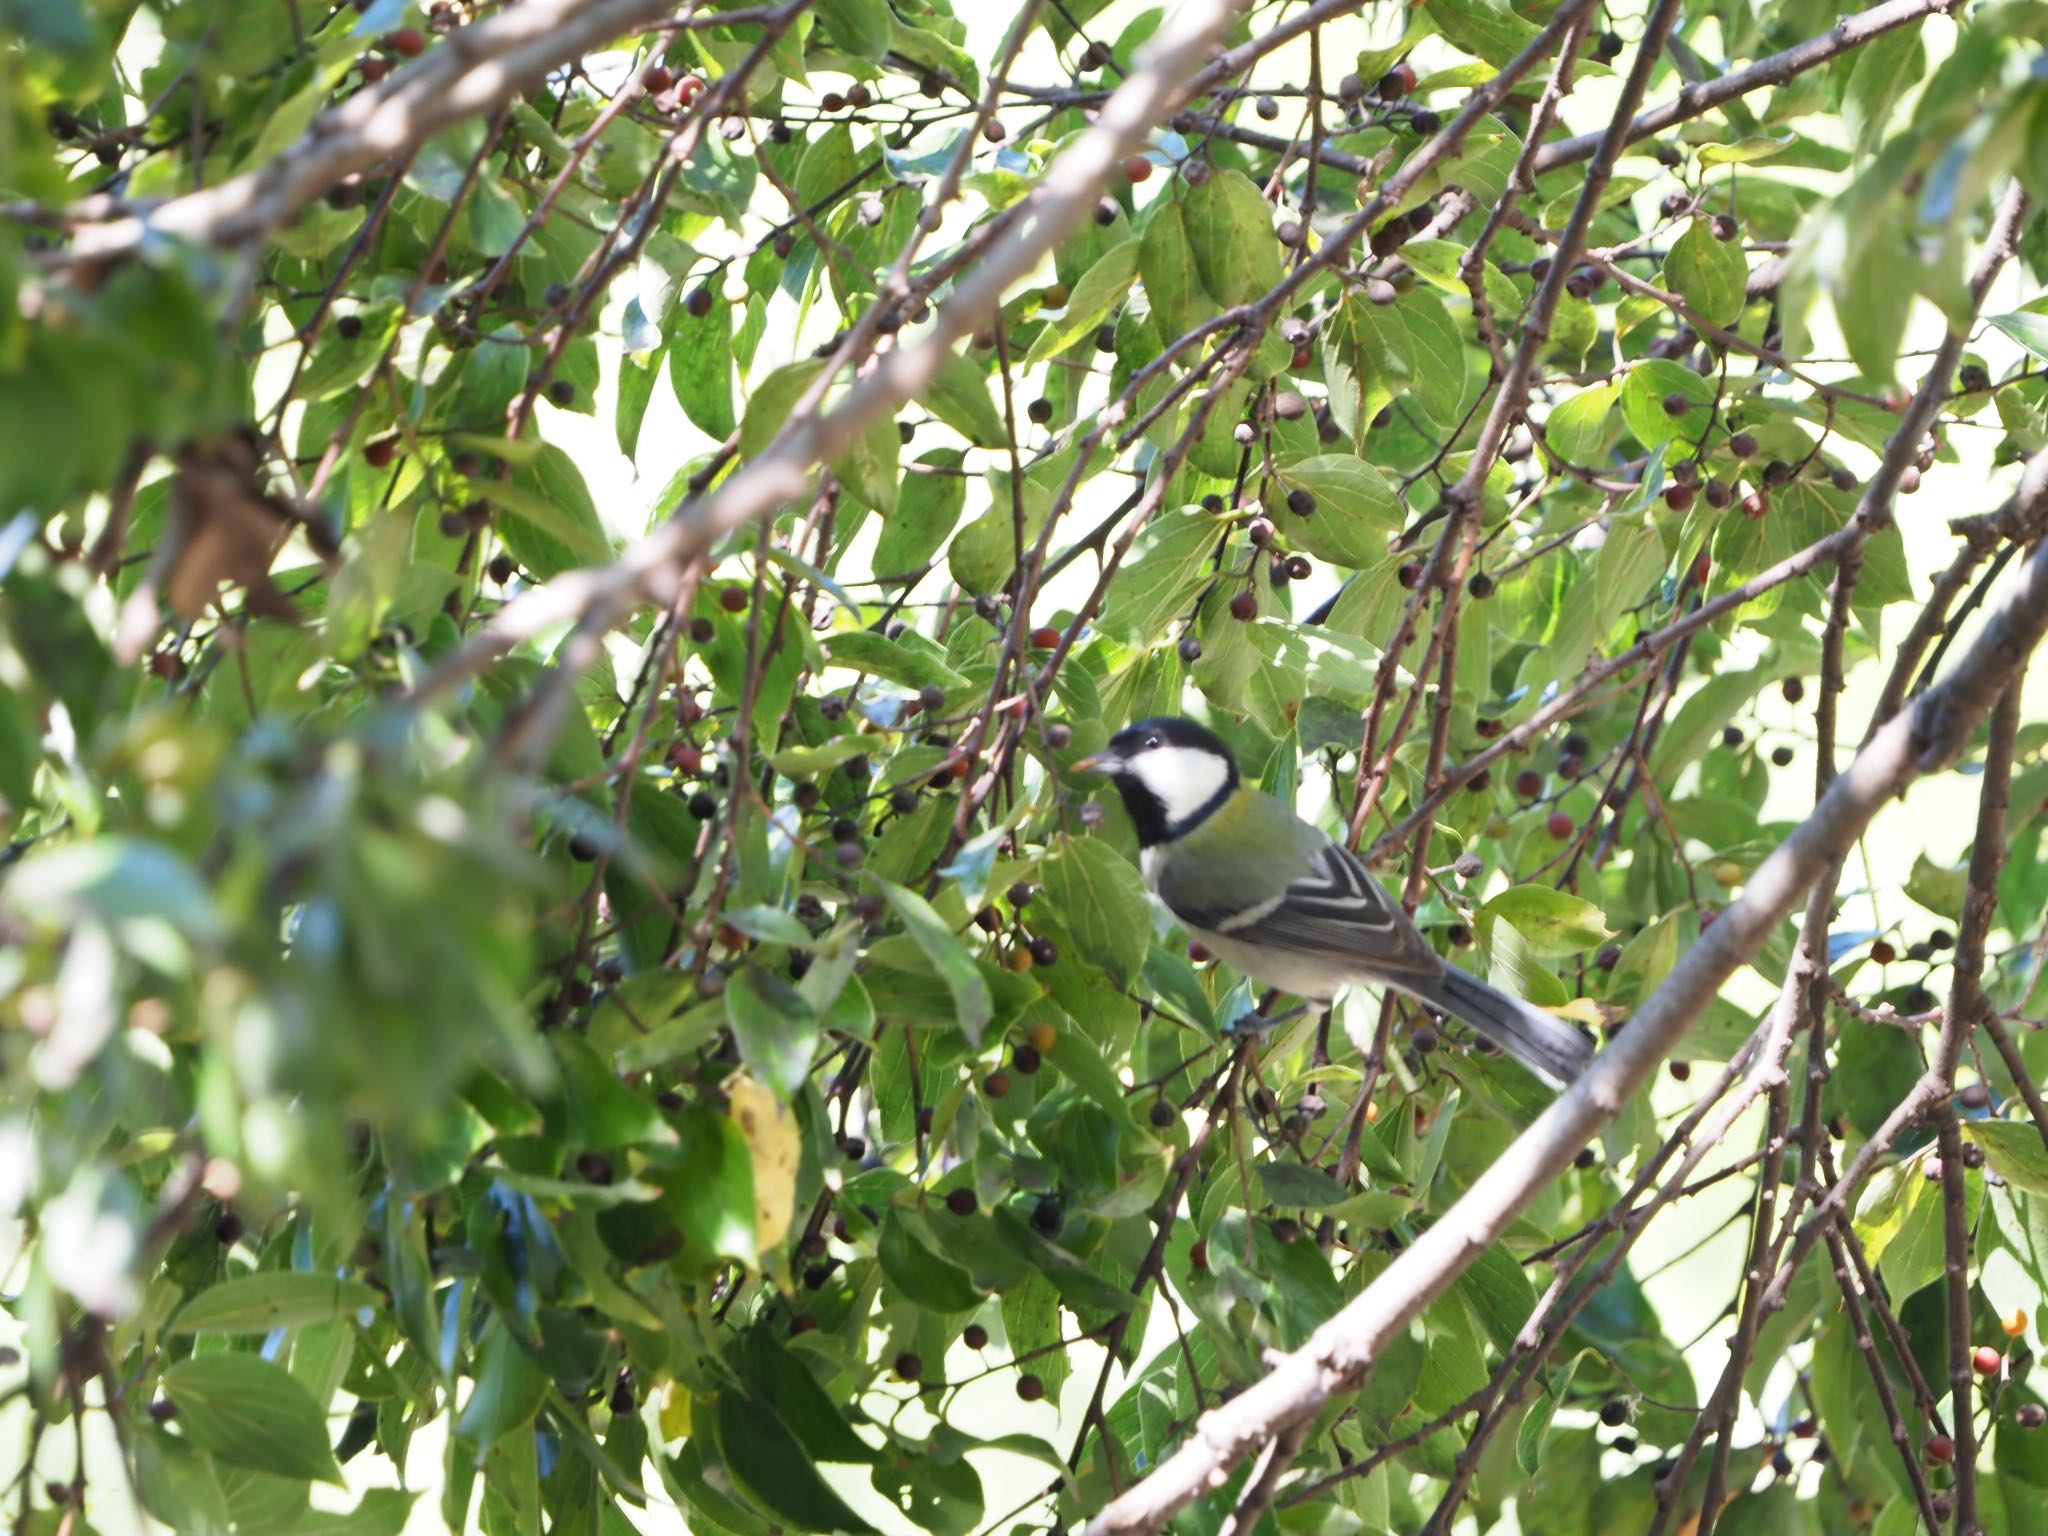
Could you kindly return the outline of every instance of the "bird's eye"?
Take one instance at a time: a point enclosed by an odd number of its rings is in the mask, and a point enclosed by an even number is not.
[[[1156,735],[1148,735],[1143,742],[1143,746],[1147,749],[1155,749],[1161,746],[1161,739]]]

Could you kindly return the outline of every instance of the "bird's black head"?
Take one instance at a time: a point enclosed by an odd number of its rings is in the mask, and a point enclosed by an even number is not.
[[[1222,805],[1239,784],[1238,770],[1229,747],[1209,729],[1184,717],[1161,717],[1137,722],[1117,734],[1105,750],[1077,766],[1112,776],[1135,826],[1141,846],[1150,847],[1184,834]]]

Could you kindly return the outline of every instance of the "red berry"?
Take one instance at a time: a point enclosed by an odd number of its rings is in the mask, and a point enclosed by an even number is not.
[[[1060,644],[1061,632],[1053,626],[1041,626],[1031,632],[1030,643],[1034,649],[1054,649]]]
[[[1229,607],[1232,616],[1241,621],[1248,621],[1257,615],[1257,600],[1255,594],[1250,591],[1243,591],[1232,597]]]
[[[402,56],[410,58],[419,56],[427,46],[425,36],[417,28],[402,28],[391,34],[389,39],[392,49]]]
[[[395,458],[398,442],[397,437],[385,437],[366,444],[363,451],[364,460],[369,466],[380,469],[389,466]]]
[[[359,61],[359,71],[366,84],[376,84],[388,76],[391,70],[391,66],[388,60],[376,55],[364,55]]]
[[[1544,785],[1543,775],[1533,769],[1526,769],[1517,774],[1514,784],[1516,794],[1525,801],[1533,801],[1541,795]]]
[[[2000,1350],[1988,1345],[1976,1349],[1973,1356],[1973,1366],[1977,1373],[1989,1377],[1996,1376],[2000,1373],[2004,1363],[2004,1356]]]
[[[1018,1397],[1027,1402],[1041,1401],[1045,1394],[1045,1387],[1041,1378],[1034,1374],[1025,1373],[1018,1378],[1015,1387]]]
[[[1214,958],[1212,953],[1207,947],[1199,941],[1190,941],[1187,947],[1187,954],[1191,963],[1198,964],[1205,964]]]
[[[1124,169],[1127,179],[1133,184],[1141,184],[1150,178],[1154,170],[1153,163],[1146,157],[1140,155],[1132,157],[1125,162]]]
[[[642,82],[645,89],[650,93],[658,94],[669,89],[674,83],[675,78],[672,70],[660,63],[649,66],[643,73]]]
[[[1552,812],[1546,822],[1547,831],[1555,839],[1561,841],[1569,839],[1576,830],[1575,819],[1568,813],[1561,810]]]
[[[1895,948],[1889,941],[1879,940],[1871,944],[1870,957],[1874,962],[1882,965],[1893,963],[1897,957]]]
[[[727,586],[720,590],[718,600],[721,607],[728,613],[736,614],[744,611],[750,605],[750,598],[746,589],[738,586]]]
[[[1934,1434],[1925,1441],[1925,1452],[1929,1460],[1942,1464],[1947,1464],[1953,1461],[1955,1449],[1953,1440],[1947,1434]]]
[[[1377,93],[1383,100],[1399,100],[1412,93],[1417,83],[1417,74],[1409,64],[1401,63],[1384,75],[1378,83]]]
[[[668,758],[669,765],[682,775],[693,776],[702,771],[703,757],[701,749],[691,743],[679,742],[669,748]]]

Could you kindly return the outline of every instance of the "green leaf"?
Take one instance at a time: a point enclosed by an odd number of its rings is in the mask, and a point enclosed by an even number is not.
[[[339,1514],[306,1509],[295,1516],[292,1528],[296,1536],[400,1536],[408,1524],[413,1503],[419,1496],[417,1492],[394,1488],[369,1488],[364,1491],[353,1510]]]
[[[1921,43],[1921,18],[1916,17],[1905,25],[1871,39],[1855,50],[1842,98],[1841,113],[1851,146],[1860,154],[1868,154],[1877,146],[1889,115],[1898,98],[1925,70],[1925,53]]]
[[[725,994],[726,1013],[743,1060],[756,1077],[769,1084],[784,1098],[796,1098],[807,1080],[822,1027],[806,1002],[785,977],[750,965],[731,978]]]
[[[956,449],[940,449],[921,455],[905,477],[897,511],[883,522],[871,565],[878,577],[908,580],[922,573],[953,532],[967,499],[967,478],[960,472],[965,456]],[[927,466],[934,472],[921,474],[915,466]]]
[[[1123,1314],[1133,1306],[1132,1295],[1104,1278],[1070,1251],[1043,1238],[1014,1206],[1006,1203],[993,1212],[998,1231],[1017,1252],[1043,1274],[1072,1308]]]
[[[1696,216],[1667,253],[1663,271],[1665,286],[1677,292],[1697,314],[1712,324],[1726,328],[1737,322],[1746,303],[1748,272],[1739,242],[1715,239],[1706,218]]]
[[[293,1271],[266,1271],[227,1280],[201,1290],[176,1314],[168,1330],[172,1334],[206,1333],[259,1333],[346,1318],[380,1303],[375,1290],[359,1281]]]
[[[826,640],[824,648],[832,664],[860,670],[913,689],[935,686],[947,692],[966,686],[966,679],[943,663],[928,642],[907,633],[896,640],[869,629],[837,632]]]
[[[611,545],[579,468],[563,449],[552,443],[545,445],[531,463],[515,467],[509,479],[475,481],[477,492],[505,509],[498,521],[499,532],[520,566],[543,581],[572,568],[605,563],[611,556]]]
[[[686,305],[676,305],[672,313],[668,358],[669,378],[677,399],[690,421],[714,440],[721,442],[732,434],[737,423],[732,384],[733,367],[730,307],[716,302],[702,318],[692,314]]]
[[[1843,1017],[1838,1024],[1838,1057],[1836,1070],[1830,1082],[1830,1094],[1855,1130],[1866,1138],[1875,1133],[1895,1105],[1912,1090],[1921,1073],[1921,1053],[1914,1037],[1904,1029]]]
[[[993,1014],[993,1004],[987,982],[956,935],[923,898],[885,880],[878,884],[895,915],[946,985],[954,1003],[956,1021],[970,1043],[976,1046]]]
[[[1623,410],[1631,431],[1647,450],[1681,440],[1689,450],[1710,430],[1714,383],[1678,363],[1660,359],[1648,359],[1637,363],[1630,371],[1622,389]],[[1675,417],[1666,411],[1664,401],[1674,394],[1693,402],[1689,411]]]
[[[1781,138],[1758,136],[1747,137],[1730,144],[1706,144],[1699,149],[1698,158],[1703,165],[1741,164],[1753,163],[1775,157],[1795,141],[1795,135],[1788,134]]]
[[[1284,509],[1284,503],[1269,510],[1291,543],[1336,564],[1353,567],[1369,565],[1386,558],[1388,539],[1402,527],[1402,506],[1396,491],[1376,468],[1354,455],[1326,454],[1302,459],[1280,468],[1278,477],[1287,488],[1308,490],[1315,498],[1315,511],[1305,519]]]
[[[1198,508],[1156,514],[1139,534],[1118,580],[1112,584],[1096,626],[1102,632],[1132,644],[1154,643],[1168,638],[1175,620],[1186,614],[1209,577],[1209,562],[1224,532],[1215,518]]]
[[[1924,851],[1917,855],[1906,884],[1906,894],[1914,901],[1934,914],[1955,920],[1960,917],[1968,893],[1969,875],[1964,868],[1945,868],[1934,863]]]
[[[500,1317],[494,1316],[485,1328],[478,1349],[476,1379],[455,1426],[456,1435],[474,1449],[470,1453],[480,1461],[497,1441],[532,1421],[545,1401],[549,1383],[546,1373]]]
[[[955,352],[941,364],[921,399],[933,414],[976,446],[995,448],[1008,442],[1008,431],[992,399],[985,374],[970,358]]]
[[[743,459],[751,460],[764,451],[793,416],[799,403],[816,382],[825,366],[822,360],[807,359],[775,369],[753,389],[741,421],[739,450]]]
[[[1417,402],[1439,425],[1454,425],[1465,387],[1464,337],[1437,294],[1419,286],[1403,296],[1392,309],[1406,330],[1408,352],[1412,373],[1407,384]]]
[[[865,505],[887,515],[893,515],[897,509],[900,495],[900,435],[893,419],[884,419],[869,428],[831,465],[844,488]]]
[[[1550,413],[1544,428],[1551,448],[1570,464],[1583,467],[1596,467],[1604,463],[1607,448],[1618,434],[1622,422],[1613,409],[1621,394],[1620,383],[1609,381],[1588,386],[1564,400]]]
[[[1218,170],[1199,187],[1182,187],[1183,225],[1199,279],[1210,297],[1225,308],[1253,302],[1277,286],[1282,276],[1279,242],[1274,230],[1273,211],[1255,184],[1239,170]]]
[[[1084,837],[1067,839],[1043,867],[1044,892],[1082,960],[1105,968],[1119,987],[1137,975],[1150,944],[1150,904],[1141,874],[1126,858],[1100,840]]]
[[[1527,1473],[1534,1473],[1539,1466],[1543,1449],[1547,1444],[1556,1409],[1566,1401],[1572,1381],[1582,1363],[1598,1356],[1595,1350],[1583,1349],[1574,1353],[1568,1362],[1549,1377],[1543,1398],[1530,1409],[1518,1431],[1516,1457],[1518,1465]]]
[[[1139,238],[1132,236],[1110,247],[1075,281],[1064,313],[1040,330],[1025,359],[1025,368],[1037,367],[1083,339],[1091,336],[1119,305],[1137,277],[1140,249]]]
[[[1159,198],[1152,206],[1142,231],[1139,259],[1139,276],[1162,336],[1175,337],[1193,330],[1214,313],[1216,307],[1203,288],[1181,200],[1181,184],[1177,181],[1171,194]]]
[[[1515,1341],[1536,1307],[1536,1293],[1522,1265],[1504,1245],[1494,1242],[1457,1279],[1453,1289],[1468,1304],[1493,1346],[1505,1356],[1511,1353]]]
[[[1489,900],[1480,911],[1513,927],[1533,953],[1548,955],[1572,954],[1599,947],[1612,935],[1597,904],[1551,887],[1531,884],[1511,887]]]
[[[807,1366],[776,1338],[767,1324],[758,1323],[746,1331],[740,1354],[743,1378],[750,1393],[760,1402],[773,1404],[775,1412],[814,1462],[870,1466],[881,1459],[877,1451],[856,1434],[842,1411]]]
[[[2038,358],[2048,361],[2048,315],[2022,310],[1989,318],[1989,323]]]
[[[783,1525],[803,1532],[865,1534],[872,1530],[821,1477],[792,1434],[774,1412],[737,1389],[720,1392],[712,1419],[720,1455],[731,1477],[748,1499]]]
[[[1540,29],[1520,16],[1503,0],[1460,0],[1455,4],[1431,4],[1428,15],[1452,46],[1497,67],[1509,63],[1537,36]]]
[[[182,1435],[224,1462],[284,1477],[341,1483],[341,1472],[332,1452],[320,1406],[304,1386],[283,1368],[252,1354],[214,1353],[190,1357],[165,1368],[160,1379],[163,1391],[177,1405]]]
[[[878,62],[883,59],[895,35],[892,12],[886,0],[820,0],[817,9],[820,21],[836,45],[855,56]]]
[[[900,1211],[885,1212],[877,1245],[877,1258],[889,1280],[915,1305],[943,1315],[970,1311],[979,1307],[985,1298],[966,1270],[942,1256],[916,1235],[908,1218]]]
[[[1283,1207],[1318,1209],[1340,1205],[1351,1198],[1353,1193],[1321,1168],[1295,1163],[1277,1161],[1261,1164],[1259,1172],[1268,1200]]]
[[[552,1039],[561,1079],[564,1112],[558,1127],[579,1147],[599,1151],[652,1142],[668,1142],[674,1140],[655,1102],[621,1082],[611,1064],[582,1036],[559,1031]]]
[[[2036,1197],[2048,1197],[2048,1145],[2034,1124],[1984,1119],[1963,1121],[1963,1134],[1983,1147],[1991,1167],[2012,1186]]]

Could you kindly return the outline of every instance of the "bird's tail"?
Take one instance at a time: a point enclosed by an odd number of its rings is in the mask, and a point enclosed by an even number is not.
[[[1402,989],[1439,1009],[1458,1016],[1552,1087],[1563,1090],[1585,1069],[1594,1051],[1591,1041],[1576,1028],[1451,966],[1431,982],[1402,980]]]

